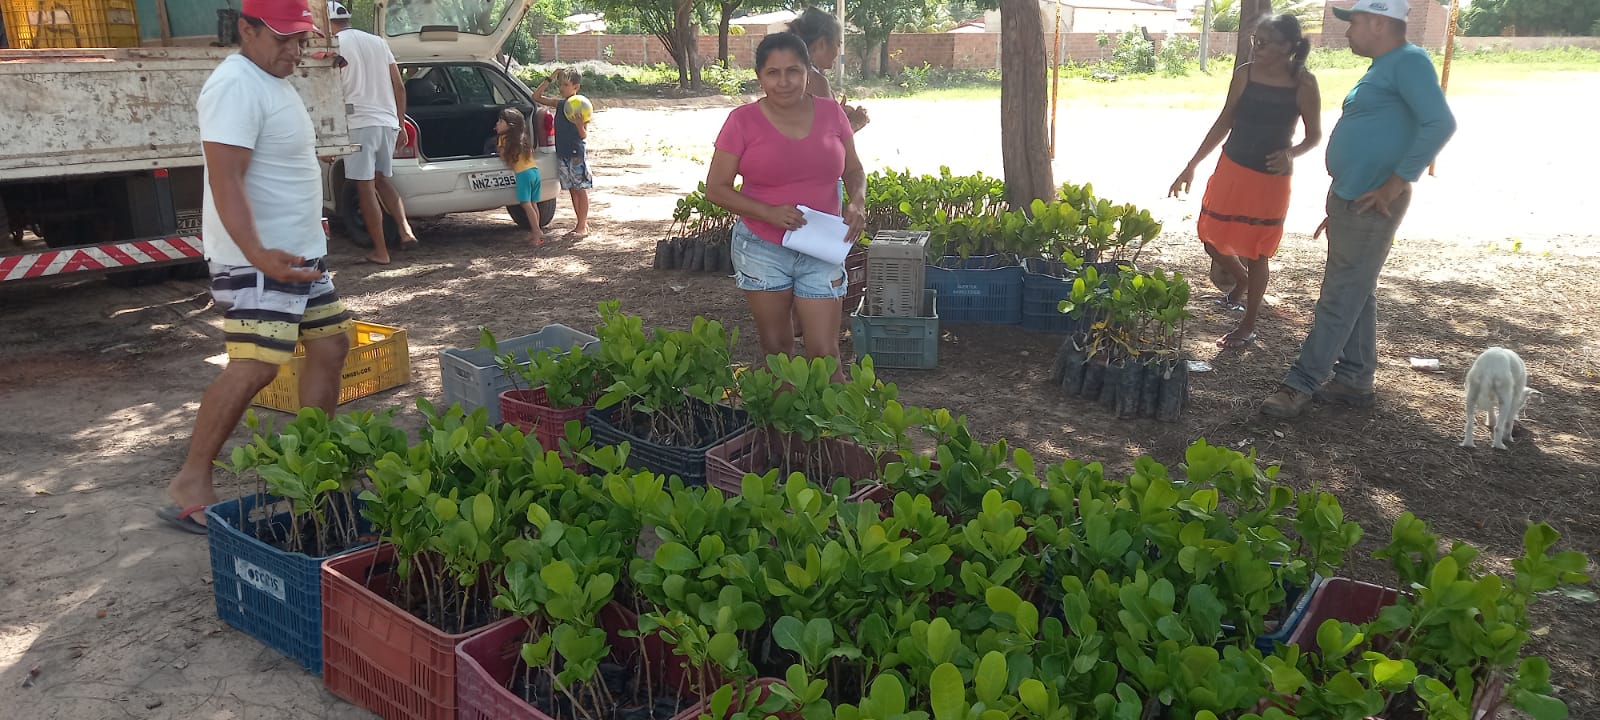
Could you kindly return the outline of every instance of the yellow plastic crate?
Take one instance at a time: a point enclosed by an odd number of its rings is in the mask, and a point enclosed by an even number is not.
[[[399,328],[357,321],[354,325],[352,345],[343,369],[338,402],[342,404],[407,384],[410,379],[409,352],[406,330]],[[301,407],[299,396],[299,376],[305,361],[303,346],[298,346],[290,363],[280,366],[279,373],[272,383],[257,394],[253,402],[257,405],[294,414]]]
[[[14,49],[137,47],[141,44],[136,4],[133,0],[0,0],[0,8],[10,47]]]

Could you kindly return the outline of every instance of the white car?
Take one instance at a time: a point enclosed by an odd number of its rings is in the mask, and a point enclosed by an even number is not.
[[[439,3],[426,0],[396,0],[380,5],[375,31],[387,40],[405,81],[407,112],[401,137],[411,139],[402,146],[397,142],[391,180],[404,201],[407,217],[420,218],[504,208],[519,228],[529,229],[529,220],[516,200],[514,175],[495,153],[495,125],[502,108],[516,107],[529,116],[542,183],[538,206],[543,226],[554,216],[558,189],[553,113],[533,102],[531,90],[493,61],[525,11],[528,0],[468,0],[458,3]],[[341,161],[333,163],[326,178],[326,201],[356,244],[370,248],[371,240],[361,216],[354,183],[345,183]],[[390,246],[399,245],[398,230],[386,214],[384,232]]]

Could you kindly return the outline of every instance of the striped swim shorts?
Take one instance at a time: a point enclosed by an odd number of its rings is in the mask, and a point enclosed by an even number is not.
[[[323,259],[309,260],[305,266],[322,271],[322,278],[312,283],[283,283],[268,277],[255,267],[210,263],[212,296],[224,310],[224,329],[227,355],[231,359],[248,359],[276,365],[289,363],[299,342],[350,332],[353,324],[349,314],[336,292]]]

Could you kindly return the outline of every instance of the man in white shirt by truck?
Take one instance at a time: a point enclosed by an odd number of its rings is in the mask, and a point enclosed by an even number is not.
[[[362,216],[374,246],[366,260],[380,264],[391,263],[383,228],[383,213],[387,212],[395,219],[403,247],[414,245],[417,241],[406,217],[402,200],[389,178],[392,174],[391,163],[397,141],[409,141],[398,136],[406,109],[404,83],[392,52],[381,37],[351,27],[351,13],[342,2],[332,1],[328,3],[330,25],[339,42],[339,56],[345,61],[341,73],[347,102],[351,108],[348,125],[351,141],[362,148],[344,160],[344,179],[356,183]]]
[[[317,31],[306,0],[243,0],[239,9],[240,52],[223,59],[204,84],[196,104],[205,171],[202,223],[204,252],[210,267],[212,295],[224,314],[223,328],[228,364],[203,394],[185,462],[166,489],[173,504],[160,508],[157,516],[183,531],[205,535],[205,508],[219,499],[212,481],[213,462],[256,394],[276,379],[280,366],[291,361],[299,344],[305,349],[299,387],[301,404],[332,414],[336,407],[352,322],[333,285],[325,263],[327,240],[322,221],[322,187],[315,126],[301,97],[287,79],[297,69],[309,36]]]

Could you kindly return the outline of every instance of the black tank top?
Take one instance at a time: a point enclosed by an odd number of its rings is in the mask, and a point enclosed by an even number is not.
[[[1298,88],[1271,86],[1248,80],[1236,110],[1230,134],[1222,150],[1230,159],[1242,166],[1268,174],[1266,159],[1269,154],[1291,147],[1295,128],[1300,116],[1297,100]]]

